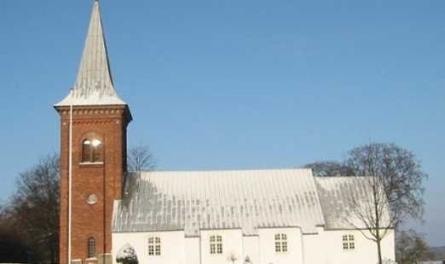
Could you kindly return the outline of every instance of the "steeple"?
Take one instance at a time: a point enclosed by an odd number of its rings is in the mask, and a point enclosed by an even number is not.
[[[112,225],[113,211],[115,200],[121,199],[126,172],[127,127],[132,118],[128,105],[118,96],[114,88],[108,60],[106,45],[100,15],[99,2],[94,0],[90,23],[83,53],[76,81],[68,96],[55,106],[60,116],[60,191],[59,248],[60,264],[86,263],[91,264],[111,264],[112,240]]]
[[[127,105],[117,94],[114,88],[108,56],[106,43],[103,31],[99,5],[99,1],[95,0],[93,6],[88,32],[82,57],[76,81],[73,88],[68,95],[60,102],[55,106],[80,105]]]

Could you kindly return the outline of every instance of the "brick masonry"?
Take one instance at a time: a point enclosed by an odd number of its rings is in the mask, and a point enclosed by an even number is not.
[[[128,107],[124,105],[117,105],[113,106],[73,106],[72,183],[72,260],[80,260],[86,264],[88,247],[87,246],[88,238],[94,237],[96,241],[96,252],[99,262],[103,262],[101,256],[111,253],[111,225],[114,199],[121,199],[125,170],[126,172],[126,129],[131,117]],[[61,126],[60,193],[60,264],[68,264],[68,196],[69,140],[70,108],[65,106],[56,108],[60,115]],[[103,163],[81,163],[82,141],[92,135],[103,141]],[[95,194],[98,201],[94,204],[87,204],[87,197],[91,194]]]

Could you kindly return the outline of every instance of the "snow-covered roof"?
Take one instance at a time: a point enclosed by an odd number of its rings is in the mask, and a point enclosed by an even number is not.
[[[191,171],[145,172],[129,175],[129,179],[138,179],[129,183],[129,194],[121,201],[117,201],[114,214],[113,225],[113,232],[184,230],[186,235],[191,236],[199,235],[199,230],[218,229],[242,229],[244,234],[255,234],[257,228],[283,227],[301,227],[303,232],[308,233],[316,232],[316,227],[324,224],[323,215],[321,209],[314,178],[310,169],[282,169],[278,170],[249,170],[227,171]]]
[[[117,94],[114,88],[109,63],[107,50],[100,13],[99,1],[94,1],[89,27],[85,43],[85,47],[83,53],[76,81],[73,88],[67,96],[63,100],[56,104],[56,106],[81,105],[124,105],[126,104]]]
[[[373,204],[374,200],[371,187],[374,184],[371,177],[336,177],[315,177],[319,196],[324,217],[326,229],[338,229],[361,228],[366,228],[364,218],[369,225],[369,219],[372,219],[374,211]],[[383,209],[381,219],[383,225],[388,225],[389,209],[385,199],[380,205]]]

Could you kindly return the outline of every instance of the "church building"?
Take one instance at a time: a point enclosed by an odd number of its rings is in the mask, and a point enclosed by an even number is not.
[[[66,97],[54,106],[60,116],[61,159],[60,164],[61,181],[60,186],[60,264],[118,263],[118,259],[128,253],[134,253],[140,263],[151,264],[349,264],[377,264],[377,244],[366,237],[367,227],[352,213],[351,201],[366,203],[369,192],[366,177],[314,177],[310,169],[229,170],[209,171],[147,171],[127,172],[126,158],[127,140],[127,126],[133,120],[129,106],[118,96],[113,83],[98,1],[94,1],[87,37],[76,81]],[[394,232],[390,229],[382,241],[382,255],[384,259],[394,260]]]

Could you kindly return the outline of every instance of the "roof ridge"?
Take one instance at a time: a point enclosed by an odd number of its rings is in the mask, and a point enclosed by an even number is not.
[[[128,173],[194,173],[215,172],[257,172],[278,171],[311,171],[311,169],[307,168],[271,168],[269,169],[207,169],[197,170],[193,169],[187,170],[188,169],[182,170],[161,170],[139,171],[134,171]]]
[[[319,179],[350,179],[363,178],[370,177],[374,177],[372,176],[356,175],[351,175],[349,176],[343,175],[339,176],[314,176],[314,178]]]

